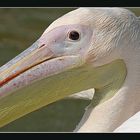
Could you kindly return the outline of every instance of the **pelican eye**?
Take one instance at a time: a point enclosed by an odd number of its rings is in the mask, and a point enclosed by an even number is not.
[[[68,33],[70,34],[68,36],[70,40],[78,40],[80,38],[80,34],[76,31],[72,31]]]

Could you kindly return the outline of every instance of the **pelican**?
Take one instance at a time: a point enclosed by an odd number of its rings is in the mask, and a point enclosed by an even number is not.
[[[11,122],[29,113],[49,104],[64,98],[87,98],[91,100],[91,103],[87,107],[84,116],[74,131],[75,132],[114,132],[121,131],[121,125],[123,124],[133,116],[140,110],[140,47],[140,20],[135,14],[128,10],[123,8],[79,8],[68,13],[54,21],[44,32],[38,40],[33,45],[0,68],[0,128]]]

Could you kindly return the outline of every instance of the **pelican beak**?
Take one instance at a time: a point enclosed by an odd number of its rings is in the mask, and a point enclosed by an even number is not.
[[[79,67],[81,64],[80,58],[77,56],[58,56],[49,49],[49,44],[45,45],[45,44],[41,45],[38,41],[33,44],[33,45],[3,66],[0,69],[0,127],[1,127],[14,120],[28,113],[40,108],[41,107],[53,102],[66,96],[67,92],[58,93],[60,87],[64,89],[62,90],[66,90],[66,84],[64,87],[64,80],[61,81],[61,79],[64,79],[63,73],[68,70],[77,67]],[[58,77],[57,76],[60,72],[62,75]],[[70,94],[70,92],[67,93]]]
[[[13,79],[19,75],[41,63],[44,63],[42,62],[49,60],[47,59],[51,59],[55,56],[54,55],[50,50],[45,48],[44,50],[43,46],[44,48],[44,44],[40,46],[39,46],[37,42],[35,43],[28,49],[24,52],[8,63],[2,67],[1,66],[0,73],[0,87],[1,87],[6,84]]]
[[[28,49],[9,62],[0,68],[0,98],[1,98],[16,90],[21,88],[34,82],[46,77],[48,77],[55,74],[66,70],[74,66],[79,66],[80,62],[79,64],[80,60],[79,57],[73,56],[59,56],[59,57],[52,52],[45,44],[39,45],[38,41],[37,41]]]

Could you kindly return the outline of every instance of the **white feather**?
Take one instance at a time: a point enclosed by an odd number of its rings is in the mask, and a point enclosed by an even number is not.
[[[94,95],[95,90],[93,89],[89,89],[89,90],[78,92],[80,93],[76,93],[65,98],[68,99],[79,99],[88,100],[92,100]]]
[[[114,132],[140,132],[140,111],[126,121],[116,129],[115,130]]]

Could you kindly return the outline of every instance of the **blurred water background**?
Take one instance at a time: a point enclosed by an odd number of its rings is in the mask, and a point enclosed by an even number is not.
[[[77,8],[1,8],[0,11],[0,66],[2,65],[30,46],[31,44],[37,40],[48,26],[50,24],[56,19],[61,16],[70,11],[75,9]],[[29,131],[36,132],[69,132],[73,130],[76,126],[80,120],[84,112],[85,107],[90,103],[89,101],[79,100],[62,100],[57,102],[56,102],[31,113],[7,125],[2,128],[0,128],[0,132],[6,131],[7,132],[31,132]],[[134,12],[138,17],[140,14],[140,8],[127,8]]]

